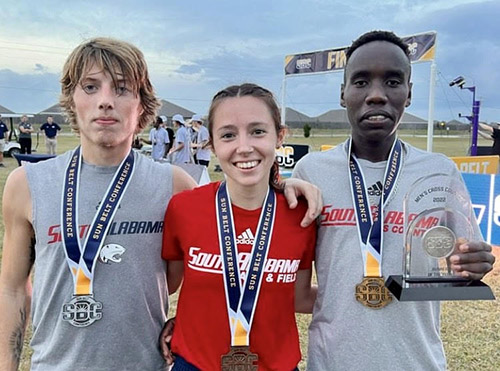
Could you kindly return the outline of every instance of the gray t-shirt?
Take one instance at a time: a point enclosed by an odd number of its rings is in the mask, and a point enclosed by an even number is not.
[[[350,179],[347,162],[347,147],[344,143],[329,151],[310,153],[298,162],[294,170],[294,176],[304,179],[318,186],[323,192],[324,209],[318,221],[319,225],[316,252],[316,267],[319,290],[309,330],[308,369],[317,371],[332,370],[427,370],[446,370],[446,361],[440,335],[440,302],[398,302],[395,298],[388,306],[377,310],[365,307],[355,300],[355,286],[363,280],[363,265],[350,188]],[[403,239],[403,197],[411,185],[424,174],[443,173],[462,179],[454,163],[443,155],[425,152],[403,143],[404,160],[398,183],[384,210],[384,231],[382,269],[383,276],[402,275]],[[379,199],[385,162],[372,164],[367,161],[361,161],[361,166],[367,178],[366,186],[372,203]],[[476,227],[476,237],[481,239],[479,231]]]
[[[185,126],[181,126],[177,131],[175,141],[177,146],[178,145],[183,142],[184,146],[180,151],[175,152],[175,158],[173,164],[185,163],[191,163],[191,153],[190,142],[191,144],[190,135]]]
[[[197,159],[200,160],[210,161],[211,152],[210,149],[202,148],[201,147],[197,149],[196,156]],[[207,128],[203,126],[200,126],[197,135],[197,143],[201,143],[209,140],[209,133]]]
[[[94,299],[102,303],[102,318],[89,326],[78,328],[62,320],[61,310],[64,304],[71,300],[73,292],[73,280],[65,258],[64,248],[61,242],[61,198],[64,173],[70,158],[69,152],[53,159],[25,166],[32,201],[33,221],[36,237],[36,253],[32,309],[33,334],[31,344],[33,349],[32,370],[43,371],[90,370],[94,371],[127,370],[165,370],[166,366],[158,348],[158,338],[166,317],[168,306],[165,262],[161,258],[161,250],[164,213],[172,194],[172,173],[170,165],[156,163],[135,152],[135,169],[129,186],[118,208],[96,265],[94,276]],[[100,167],[83,163],[81,171],[80,191],[78,195],[80,235],[84,237],[117,167]]]

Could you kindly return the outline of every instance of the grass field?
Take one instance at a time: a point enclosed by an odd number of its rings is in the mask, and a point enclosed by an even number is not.
[[[445,302],[442,306],[442,336],[448,360],[448,370],[500,370],[500,301],[467,302]],[[346,131],[313,131],[312,138],[302,138],[299,130],[287,139],[287,143],[307,144],[311,146],[311,150],[319,150],[320,146],[324,144],[336,145],[346,138]],[[436,135],[434,139],[434,151],[443,153],[449,156],[466,156],[469,141],[468,137],[460,136],[442,136]],[[497,261],[494,271],[484,279],[493,289],[496,296],[500,298],[500,256],[497,255]],[[402,132],[400,138],[422,149],[426,149],[426,140],[425,133]],[[297,315],[303,353],[306,356],[307,340],[307,327],[310,320],[310,315]],[[78,144],[78,138],[72,134],[59,137],[58,154],[74,147]],[[7,168],[0,168],[0,189],[2,193],[7,175],[17,166],[17,162],[11,158],[4,159]],[[26,338],[20,370],[29,370],[30,350],[28,344],[30,331]],[[213,160],[210,167],[210,174],[212,181],[221,179],[221,173],[213,172]],[[177,298],[172,296],[171,309],[175,308]],[[42,153],[45,147],[41,139],[38,151]],[[0,228],[0,241],[3,241],[3,221]],[[486,141],[481,141],[479,145],[492,145]],[[302,361],[301,368],[305,365]]]

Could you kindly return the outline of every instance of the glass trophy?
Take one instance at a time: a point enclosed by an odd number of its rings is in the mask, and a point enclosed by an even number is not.
[[[404,198],[404,232],[403,275],[395,276],[389,276],[386,285],[393,295],[401,301],[446,300],[482,300],[495,299],[489,286],[480,281],[466,279],[454,273],[450,267],[449,257],[453,254],[461,243],[472,240],[474,235],[473,222],[474,215],[468,192],[463,182],[456,178],[445,174],[435,174],[420,178],[412,185]]]

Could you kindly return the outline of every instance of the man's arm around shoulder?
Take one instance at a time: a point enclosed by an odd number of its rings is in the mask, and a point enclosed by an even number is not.
[[[29,315],[29,310],[31,298],[31,285],[29,277],[34,260],[34,233],[31,222],[31,198],[24,168],[20,167],[16,169],[10,174],[4,187],[3,202],[3,218],[5,227],[0,278],[0,370],[17,370],[22,350],[24,334]]]

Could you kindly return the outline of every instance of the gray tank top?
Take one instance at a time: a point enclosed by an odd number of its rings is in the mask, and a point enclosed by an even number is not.
[[[166,366],[159,349],[158,338],[166,317],[168,306],[165,262],[161,258],[161,248],[164,214],[172,193],[172,171],[170,165],[156,163],[135,152],[135,171],[106,237],[94,273],[94,299],[102,303],[102,318],[87,327],[75,327],[62,319],[62,306],[72,298],[73,290],[72,277],[66,262],[60,227],[61,201],[64,173],[72,152],[68,152],[53,159],[34,164],[25,165],[32,201],[33,213],[32,217],[36,236],[36,252],[32,306],[33,334],[31,344],[34,352],[32,358],[32,370],[107,370],[165,370]],[[82,163],[79,200],[79,211],[80,239],[82,243],[102,198],[117,167],[100,167]]]

